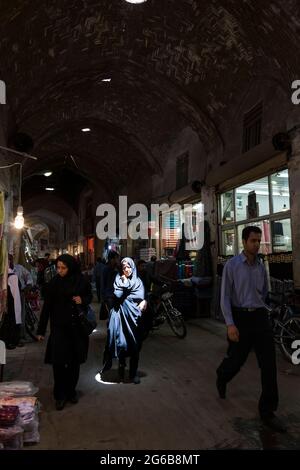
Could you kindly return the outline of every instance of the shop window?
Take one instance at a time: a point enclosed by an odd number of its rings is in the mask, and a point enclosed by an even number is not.
[[[227,192],[222,194],[221,197],[221,222],[222,224],[226,224],[234,222],[234,200],[233,191],[229,191]],[[240,201],[241,200],[237,201],[239,203]]]
[[[238,221],[255,219],[259,217],[269,215],[270,211],[269,204],[269,190],[268,177],[266,177],[244,185],[240,187],[235,189],[236,211],[236,220]]]
[[[235,255],[235,230],[233,227],[232,229],[224,230],[222,233],[222,254],[226,256]]]
[[[238,225],[238,252],[241,252],[243,250],[242,235],[242,231],[245,227],[250,225],[257,226],[262,230],[262,234],[260,248],[260,253],[264,254],[268,254],[272,252],[271,242],[270,227],[270,221],[268,220],[260,220],[262,221],[257,221],[253,223],[250,223]]]
[[[184,154],[178,157],[177,156],[176,165],[176,189],[180,189],[188,184],[188,175],[189,159],[189,155],[188,153],[184,153]]]
[[[184,211],[182,208],[181,210],[169,212],[160,217],[161,237],[161,247],[165,256],[173,256],[175,248],[178,248],[178,244],[180,240],[181,234],[185,220],[184,217]],[[186,238],[193,239],[194,235],[199,229],[197,223],[198,221],[197,212],[199,212],[200,207],[200,203],[199,202],[192,204],[192,219],[186,221],[188,225],[185,228],[186,232],[185,233]],[[191,227],[188,226],[191,221]]]
[[[272,232],[273,252],[293,251],[292,250],[291,225],[291,219],[284,219],[280,220],[272,221]]]
[[[220,205],[222,234],[221,241],[222,254],[227,255],[239,253],[243,249],[242,238],[242,230],[247,225],[257,225],[262,229],[261,253],[265,254],[292,251],[292,246],[290,212],[289,181],[288,169],[283,169],[267,177],[263,178],[226,192],[220,195]],[[235,240],[235,233],[237,233],[237,243]],[[282,215],[286,210],[286,216]]]
[[[274,213],[279,212],[285,211],[290,209],[289,185],[288,174],[288,169],[281,171],[274,174],[270,176],[271,184],[271,188],[273,211]]]
[[[176,247],[177,242],[180,237],[180,215],[179,211],[175,211],[164,215],[162,218],[163,225],[162,230],[162,246],[166,253],[170,254],[172,250]]]
[[[244,115],[243,126],[243,137],[242,154],[248,151],[252,148],[260,144],[261,140],[262,115],[263,107],[262,102],[260,102],[248,112]]]

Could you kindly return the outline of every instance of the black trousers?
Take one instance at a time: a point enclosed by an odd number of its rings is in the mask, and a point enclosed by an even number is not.
[[[53,364],[54,385],[53,394],[55,400],[64,400],[73,397],[75,394],[76,387],[79,379],[80,365],[78,362],[74,362],[67,364]]]
[[[95,285],[96,283],[96,289],[97,297],[99,304],[101,301],[101,279],[96,278]]]
[[[278,403],[278,394],[275,347],[272,330],[267,313],[264,309],[258,309],[253,312],[249,312],[234,310],[233,315],[234,322],[239,331],[239,343],[229,341],[229,345],[226,358],[222,362],[217,370],[217,375],[223,382],[228,383],[239,371],[245,362],[252,347],[256,354],[261,373],[262,392],[260,398],[258,407],[261,417],[268,417],[277,409]]]

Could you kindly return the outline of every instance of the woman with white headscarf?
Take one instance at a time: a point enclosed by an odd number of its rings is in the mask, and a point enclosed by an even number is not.
[[[136,384],[140,383],[140,379],[137,373],[139,357],[139,353],[141,346],[140,330],[139,325],[142,312],[146,307],[144,288],[143,283],[137,275],[136,267],[132,259],[127,257],[121,261],[122,273],[117,275],[114,284],[114,306],[111,310],[108,326],[107,350],[105,355],[104,366],[101,372],[111,369],[113,358],[119,358],[119,376],[123,381],[126,364],[126,357],[130,357],[129,377],[132,382]]]

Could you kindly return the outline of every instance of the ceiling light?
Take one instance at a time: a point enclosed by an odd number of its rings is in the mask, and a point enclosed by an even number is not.
[[[111,78],[105,78],[100,81],[104,82],[110,82],[111,80]]]
[[[125,0],[126,2],[134,4],[140,4],[145,2],[148,0]]]
[[[17,216],[15,218],[14,225],[16,229],[22,229],[24,226],[23,208],[22,205],[21,207],[20,205],[17,209]]]
[[[24,226],[23,208],[22,206],[21,199],[22,179],[22,164],[20,163],[16,163],[21,166],[20,167],[19,187],[19,201],[17,209],[17,214],[14,221],[14,225],[16,229],[22,229]]]
[[[92,130],[89,128],[82,128],[81,131],[84,132],[89,132]]]
[[[54,191],[54,188],[52,187],[46,187],[45,190],[50,191]]]
[[[52,172],[48,171],[49,172],[45,172],[44,175],[46,177],[48,177],[52,175]]]

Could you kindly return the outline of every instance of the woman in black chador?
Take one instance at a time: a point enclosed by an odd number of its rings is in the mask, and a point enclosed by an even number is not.
[[[86,312],[89,304],[92,300],[91,286],[87,280],[81,273],[77,261],[71,256],[66,254],[58,257],[56,261],[57,274],[48,285],[45,295],[45,300],[41,315],[37,332],[37,339],[40,341],[44,339],[48,321],[50,316],[50,334],[47,345],[45,359],[45,363],[53,365],[54,385],[53,395],[56,401],[56,409],[63,409],[67,400],[73,403],[77,403],[76,387],[79,377],[80,365],[87,360],[89,337],[83,334],[78,319],[78,313],[82,310]]]
[[[110,312],[107,335],[107,344],[104,356],[104,366],[101,372],[111,369],[113,358],[119,358],[119,374],[121,381],[124,377],[124,370],[126,366],[126,357],[130,357],[130,361],[129,376],[130,380],[136,384],[141,383],[137,374],[140,346],[141,348],[140,331],[140,320],[142,312],[146,307],[146,302],[144,299],[144,287],[142,282],[137,275],[136,266],[131,258],[124,258],[121,263],[122,267],[122,274],[117,274],[114,284],[114,306]]]

